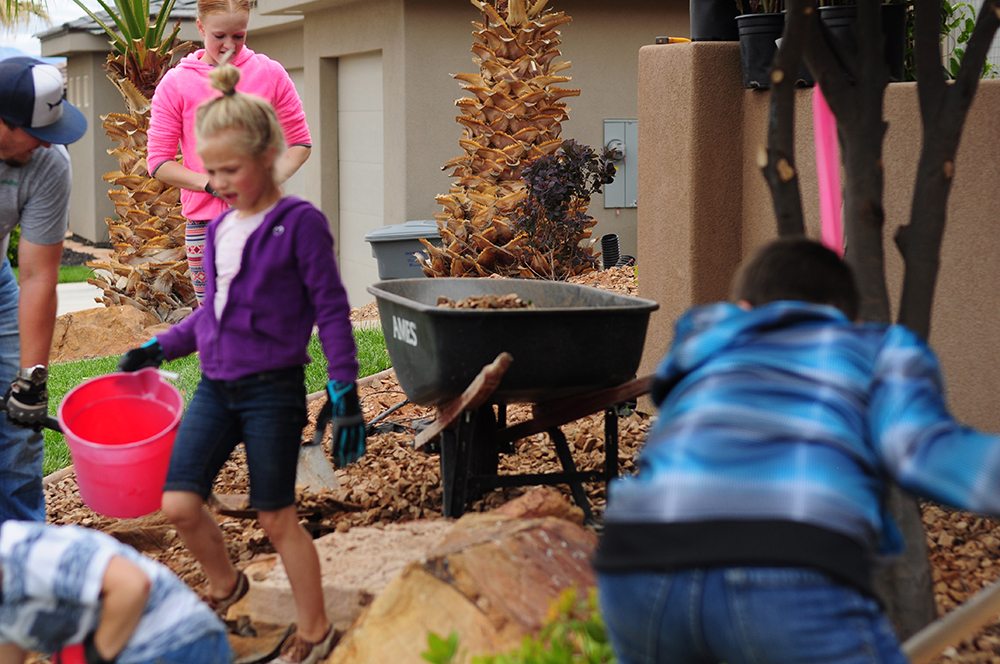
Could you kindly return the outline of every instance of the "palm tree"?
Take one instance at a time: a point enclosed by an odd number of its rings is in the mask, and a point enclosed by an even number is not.
[[[47,8],[44,2],[37,3],[26,0],[6,0],[4,4],[0,5],[0,31],[5,31],[25,24],[33,18],[48,20]]]
[[[153,314],[161,321],[176,322],[191,312],[195,298],[188,271],[184,247],[185,220],[180,213],[179,190],[148,176],[146,164],[146,135],[149,123],[150,101],[156,86],[178,57],[192,47],[190,42],[178,43],[179,22],[166,34],[166,25],[175,0],[164,0],[156,17],[151,17],[149,0],[115,0],[114,9],[102,0],[97,0],[106,15],[102,18],[78,0],[73,0],[109,35],[111,48],[105,64],[108,78],[120,93],[128,110],[124,113],[110,113],[102,118],[106,134],[117,146],[109,151],[120,161],[118,170],[104,174],[104,179],[116,186],[107,192],[115,207],[116,216],[106,218],[114,254],[107,260],[88,263],[95,269],[95,277],[88,281],[104,290],[104,305],[128,304]]]
[[[571,80],[563,73],[571,63],[559,59],[560,27],[572,20],[563,12],[547,8],[548,0],[470,0],[482,13],[482,20],[474,23],[473,59],[479,66],[479,72],[453,75],[470,95],[455,102],[461,113],[456,119],[463,127],[459,145],[464,152],[444,165],[455,179],[448,193],[436,197],[443,210],[436,215],[442,247],[425,242],[427,258],[422,267],[428,276],[536,276],[546,268],[531,268],[540,262],[530,234],[518,229],[516,221],[529,193],[521,176],[526,166],[542,157],[555,156],[563,142],[560,136],[563,122],[568,118],[568,108],[563,98],[580,94],[580,90],[561,86]]]

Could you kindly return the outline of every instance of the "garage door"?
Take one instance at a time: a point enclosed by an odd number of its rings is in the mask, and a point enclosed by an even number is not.
[[[381,51],[338,58],[338,118],[340,214],[339,219],[339,264],[352,306],[361,306],[373,300],[365,288],[378,279],[377,264],[371,253],[370,245],[364,241],[365,234],[383,225],[383,128],[382,61]]]

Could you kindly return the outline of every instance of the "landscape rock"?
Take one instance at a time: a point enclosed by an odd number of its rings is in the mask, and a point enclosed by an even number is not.
[[[469,514],[459,519],[424,561],[411,564],[376,597],[334,651],[328,663],[387,662],[416,661],[415,655],[426,649],[429,631],[444,637],[457,632],[463,657],[502,651],[516,647],[523,637],[540,630],[550,605],[566,588],[575,587],[585,592],[595,581],[589,562],[597,542],[596,534],[568,520],[552,517],[522,519],[491,514]]]
[[[159,323],[155,316],[131,306],[100,307],[64,314],[56,319],[49,362],[55,363],[120,354],[142,343],[167,327]]]
[[[451,522],[440,520],[419,520],[381,526],[357,527],[343,533],[333,533],[314,540],[320,559],[326,608],[331,621],[339,629],[346,630],[366,606],[411,562],[423,560],[427,553],[452,526]],[[230,608],[228,616],[231,620],[247,614],[254,624],[286,624],[295,618],[295,607],[286,571],[277,556],[273,554],[256,558],[244,568],[251,582],[250,590],[242,600]]]

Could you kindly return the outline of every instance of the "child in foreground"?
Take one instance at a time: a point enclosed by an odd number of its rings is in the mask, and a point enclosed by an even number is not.
[[[208,577],[209,601],[221,615],[247,592],[248,578],[230,562],[219,526],[205,506],[215,477],[239,441],[245,444],[250,481],[250,504],[285,566],[296,605],[298,631],[285,643],[277,663],[312,663],[324,660],[334,646],[334,630],[325,612],[318,556],[311,537],[298,521],[295,505],[295,480],[302,430],[307,420],[303,366],[310,361],[306,348],[314,323],[330,366],[327,409],[333,416],[333,451],[339,466],[353,462],[364,453],[365,431],[355,383],[358,368],[346,294],[334,260],[333,241],[325,216],[308,202],[282,195],[273,169],[283,150],[282,131],[272,108],[266,101],[234,91],[240,70],[224,63],[211,73],[212,84],[224,94],[200,106],[197,117],[198,149],[214,190],[231,207],[208,225],[205,245],[206,303],[178,325],[122,357],[119,368],[127,372],[199,351],[203,376],[177,434],[161,507]]]
[[[25,662],[29,652],[50,653],[82,645],[83,659],[89,664],[116,662],[120,664],[224,664],[233,660],[224,624],[172,571],[106,534],[76,526],[59,526],[11,520],[0,524],[0,660],[6,664]]]
[[[907,491],[957,508],[992,514],[1000,513],[1000,439],[962,426],[947,412],[938,362],[929,347],[904,327],[856,323],[859,297],[849,267],[824,246],[803,238],[777,240],[763,247],[741,270],[734,289],[736,304],[722,303],[693,308],[679,320],[672,348],[657,371],[652,395],[661,412],[640,456],[638,476],[617,480],[611,487],[604,531],[596,558],[601,608],[621,664],[640,662],[817,663],[905,662],[899,643],[872,590],[872,573],[877,555],[898,553],[903,543],[883,505],[889,477]]]

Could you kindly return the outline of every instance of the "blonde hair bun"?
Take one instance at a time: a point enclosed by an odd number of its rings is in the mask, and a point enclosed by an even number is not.
[[[216,67],[210,72],[209,76],[212,87],[228,97],[236,93],[236,84],[239,82],[241,74],[239,69],[233,65],[228,63],[224,63]]]

